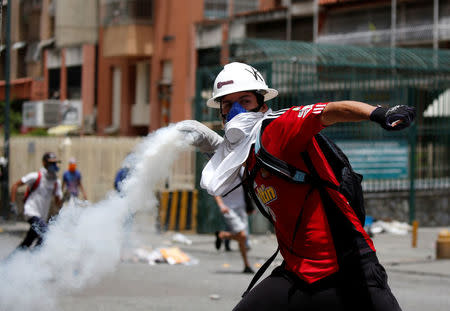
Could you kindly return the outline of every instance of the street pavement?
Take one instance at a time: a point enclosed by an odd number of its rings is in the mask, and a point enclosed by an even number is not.
[[[58,311],[95,310],[121,311],[126,310],[174,310],[206,310],[210,311],[230,310],[236,305],[251,279],[252,275],[240,273],[243,267],[236,243],[232,242],[232,252],[226,252],[222,249],[218,252],[214,247],[214,234],[183,234],[192,244],[177,243],[172,240],[175,232],[156,233],[152,226],[139,221],[134,227],[133,247],[155,248],[160,247],[177,246],[196,261],[193,265],[172,265],[161,263],[153,265],[129,260],[128,251],[124,251],[123,261],[119,263],[115,272],[102,279],[99,283],[75,293],[60,297]],[[381,262],[386,268],[391,288],[404,311],[421,311],[425,310],[442,311],[450,311],[450,259],[435,260],[435,248],[438,232],[444,228],[419,228],[417,248],[411,248],[411,235],[396,235],[385,233],[376,235],[373,239]],[[251,249],[249,253],[249,259],[256,270],[276,250],[276,241],[273,234],[251,235]],[[0,223],[0,259],[8,255],[19,242],[28,227],[27,223]],[[272,266],[282,263],[279,256]],[[266,274],[273,269],[269,268]]]

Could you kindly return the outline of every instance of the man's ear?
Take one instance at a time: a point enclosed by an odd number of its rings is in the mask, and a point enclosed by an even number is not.
[[[267,111],[269,109],[267,105],[267,104],[264,103],[261,107],[259,111],[259,112],[263,112],[263,113]]]

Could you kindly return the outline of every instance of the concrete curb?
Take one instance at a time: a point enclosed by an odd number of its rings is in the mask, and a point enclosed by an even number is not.
[[[5,221],[7,222],[0,223],[0,234],[17,234],[27,232],[29,229],[29,225],[27,222],[21,221]]]

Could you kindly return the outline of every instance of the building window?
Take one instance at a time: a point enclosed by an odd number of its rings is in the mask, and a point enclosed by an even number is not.
[[[239,1],[235,0],[233,3],[233,13],[236,14],[244,12],[249,12],[258,10],[259,5],[259,1],[257,0],[243,0]]]
[[[230,0],[205,0],[204,5],[204,14],[205,18],[210,19],[218,19],[227,17],[229,14],[229,8]],[[259,4],[259,0],[233,0],[233,14],[236,14],[244,12],[254,11],[258,10]]]
[[[81,91],[82,67],[80,66],[69,66],[71,67],[67,67],[67,95],[68,99],[81,99]]]
[[[228,0],[205,0],[204,5],[204,14],[205,18],[211,19],[215,19],[224,18],[228,16]]]
[[[49,99],[59,99],[60,97],[60,68],[55,68],[47,70],[49,74],[49,78],[48,89]]]
[[[150,0],[101,0],[100,13],[102,26],[104,26],[134,24],[151,24],[153,21],[153,5],[154,1]]]

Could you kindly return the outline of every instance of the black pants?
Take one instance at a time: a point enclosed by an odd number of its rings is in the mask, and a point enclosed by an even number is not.
[[[37,241],[36,246],[37,246],[41,245],[43,241],[43,237],[48,227],[46,222],[40,218],[35,216],[32,216],[28,221],[30,225],[30,228],[26,235],[24,239],[21,243],[18,248],[28,248],[31,246],[35,239],[37,239]]]
[[[242,299],[233,310],[237,311],[248,310],[276,310],[327,311],[331,310],[338,311],[358,310],[371,311],[401,311],[399,304],[393,295],[387,283],[387,276],[385,270],[379,263],[374,253],[373,254],[365,258],[349,261],[336,273],[312,284],[308,284],[291,272],[286,270],[283,265],[275,268],[271,275],[262,281]]]

